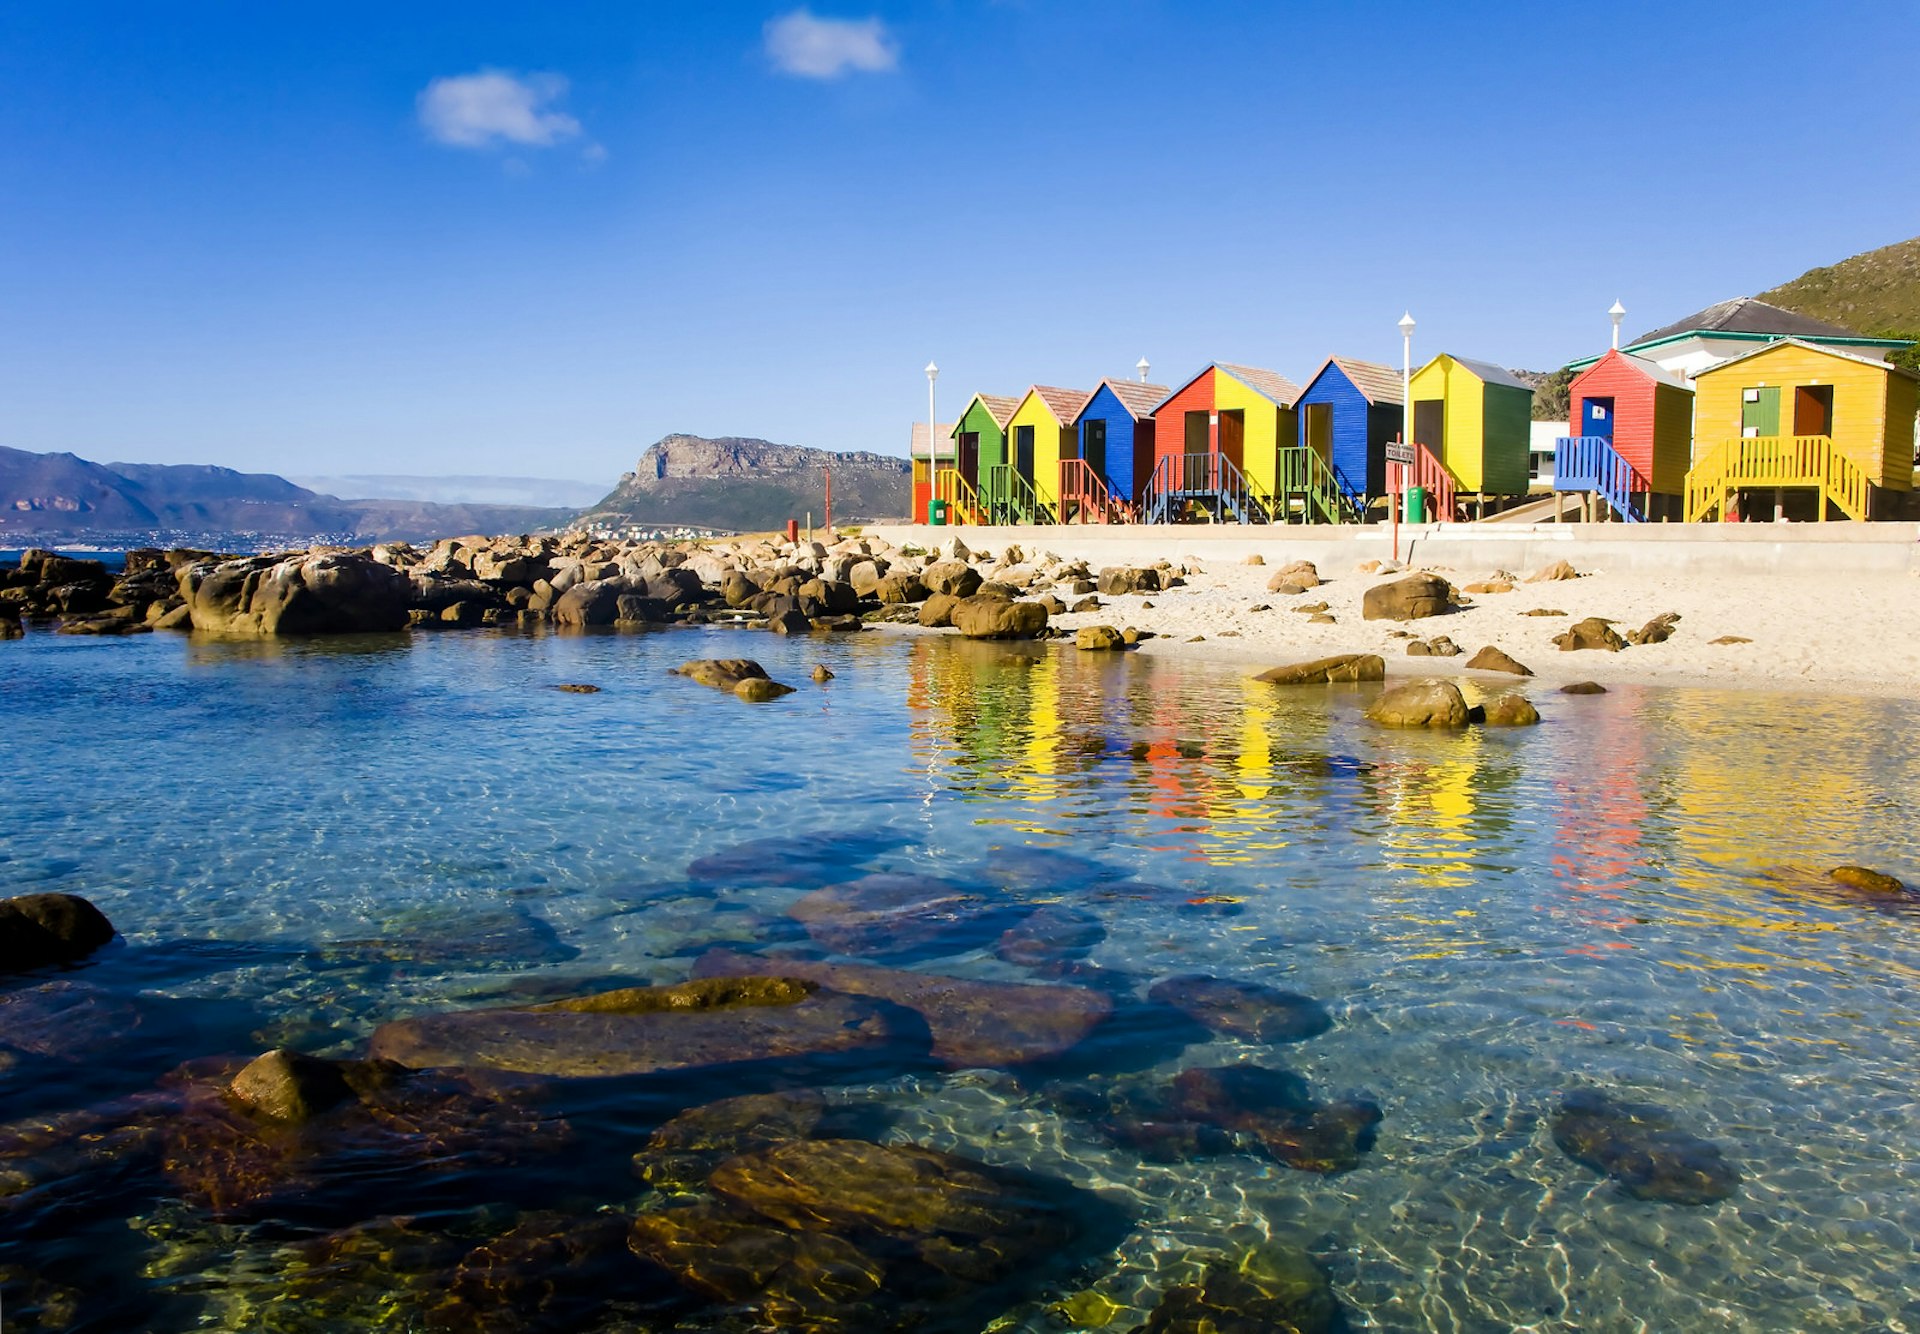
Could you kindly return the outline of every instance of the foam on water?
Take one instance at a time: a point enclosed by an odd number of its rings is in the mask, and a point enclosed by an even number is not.
[[[1543,727],[1442,736],[1378,731],[1359,718],[1360,689],[1274,690],[1205,664],[870,635],[797,641],[718,630],[628,636],[468,634],[276,645],[32,638],[0,646],[0,734],[9,776],[0,833],[0,893],[69,890],[99,903],[127,938],[75,976],[195,1009],[195,1037],[151,1053],[160,1071],[213,1039],[352,1054],[377,1024],[411,1013],[624,980],[675,981],[706,946],[805,942],[786,909],[806,886],[745,874],[690,880],[689,864],[756,839],[841,834],[834,863],[964,879],[999,850],[1060,848],[1101,864],[1036,869],[1026,897],[1077,905],[1106,928],[1087,962],[1145,986],[1173,973],[1216,973],[1322,997],[1337,1017],[1331,1033],[1279,1049],[1218,1037],[1131,1068],[1056,1077],[984,1071],[852,1081],[832,1096],[888,1110],[887,1136],[1042,1172],[1104,1194],[1133,1225],[1115,1253],[1084,1257],[1073,1278],[1140,1316],[1206,1252],[1281,1237],[1320,1254],[1358,1325],[1387,1330],[1920,1330],[1920,1133],[1912,1128],[1911,1072],[1920,1064],[1920,917],[1871,910],[1818,888],[1821,868],[1854,861],[1912,878],[1920,776],[1914,706],[1899,701],[1642,689],[1574,699],[1535,689]],[[1386,1110],[1377,1145],[1356,1171],[1322,1178],[1241,1153],[1171,1165],[1144,1162],[1061,1110],[1058,1085],[1162,1080],[1181,1069],[1249,1059],[1296,1069],[1322,1097],[1362,1091]],[[1743,1176],[1733,1200],[1705,1209],[1636,1201],[1555,1149],[1546,1124],[1563,1091],[1591,1085],[1661,1104],[1725,1148]],[[159,1201],[140,1237],[191,1235],[148,1272],[193,1271],[195,1292],[260,1283],[261,1238],[175,1218]],[[746,653],[801,693],[754,707],[665,673],[679,660]],[[1024,969],[979,950],[918,965],[940,972],[1031,982]],[[1065,1279],[1010,1314],[1005,1328],[1047,1330]],[[0,1231],[0,1257],[59,1261],[59,1244]],[[34,1110],[63,1106],[59,1089],[39,1088]],[[804,684],[817,661],[837,679]]]

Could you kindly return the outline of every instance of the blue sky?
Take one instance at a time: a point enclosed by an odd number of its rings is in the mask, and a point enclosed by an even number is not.
[[[1604,345],[1608,304],[1624,301],[1629,334],[1920,230],[1920,158],[1905,140],[1920,111],[1905,3],[1498,6],[1106,3],[748,4],[100,4],[19,0],[0,9],[0,444],[137,462],[210,462],[263,471],[517,474],[611,480],[662,433],[741,434],[830,448],[902,451],[936,359],[943,418],[972,391],[1091,383],[1149,357],[1157,380],[1179,380],[1216,357],[1305,376],[1330,352],[1397,362],[1401,310],[1417,318],[1416,359],[1444,350],[1542,369]]]

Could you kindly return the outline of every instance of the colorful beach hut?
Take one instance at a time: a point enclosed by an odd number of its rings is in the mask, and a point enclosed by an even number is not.
[[[1386,494],[1386,445],[1402,433],[1404,413],[1402,379],[1400,373],[1385,365],[1352,358],[1329,357],[1308,381],[1295,405],[1300,418],[1303,446],[1330,468],[1345,497],[1357,508],[1364,510],[1369,498]]]
[[[1914,422],[1920,377],[1874,357],[1788,337],[1721,362],[1695,376],[1695,464],[1686,476],[1686,519],[1777,516],[1826,520],[1832,510],[1856,520],[1870,519],[1882,505],[1881,492],[1909,492],[1913,485]]]
[[[1410,388],[1414,417],[1412,439],[1430,451],[1453,478],[1459,492],[1488,496],[1522,496],[1528,492],[1532,389],[1509,372],[1493,364],[1442,353],[1412,374]]]
[[[1298,424],[1294,404],[1300,388],[1279,373],[1238,364],[1214,363],[1183,384],[1155,407],[1155,469],[1142,497],[1149,522],[1177,522],[1199,511],[1216,521],[1267,522],[1315,517],[1315,505],[1333,518],[1341,504],[1328,470],[1314,471],[1298,446]]]
[[[1168,395],[1168,387],[1130,380],[1102,379],[1077,417],[1079,469],[1070,463],[1063,468],[1063,491],[1070,503],[1076,491],[1085,488],[1084,512],[1098,510],[1101,490],[1106,493],[1109,508],[1130,517],[1136,514],[1142,493],[1153,472],[1156,424],[1153,410]]]
[[[935,496],[935,479],[938,472],[951,470],[954,466],[952,423],[939,424],[930,432],[927,422],[917,422],[912,425],[909,454],[911,462],[912,523],[930,522],[930,505]]]
[[[1694,392],[1682,376],[1649,360],[1613,349],[1572,379],[1569,386],[1569,434],[1556,441],[1553,478],[1555,491],[1587,493],[1603,497],[1616,517],[1632,523],[1678,516],[1691,454]]]
[[[936,473],[936,493],[951,492],[939,495],[970,521],[985,521],[986,516],[978,492],[989,469],[1007,463],[1006,428],[1019,401],[1017,397],[1001,396],[975,393],[952,429],[953,449],[953,478],[945,478]]]
[[[981,491],[993,522],[1048,523],[1060,521],[1061,461],[1077,457],[1077,436],[1074,423],[1089,395],[1083,390],[1034,385],[1022,396],[1006,428],[1010,461],[989,475]]]

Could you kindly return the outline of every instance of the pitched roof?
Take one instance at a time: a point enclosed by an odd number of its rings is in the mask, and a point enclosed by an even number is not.
[[[927,422],[915,422],[912,427],[910,442],[910,457],[930,457]],[[953,450],[953,443],[951,438],[955,423],[937,423],[935,429],[943,454],[951,454]]]
[[[1763,344],[1720,361],[1697,372],[1696,379],[1720,372],[1738,363],[1776,351],[1783,346],[1792,346],[1920,381],[1920,375],[1880,359],[1861,355],[1851,351],[1824,345],[1796,337],[1786,337]]]
[[[1096,387],[1080,410],[1083,415],[1103,386],[1109,389],[1127,412],[1136,420],[1152,415],[1158,405],[1166,399],[1169,392],[1166,386],[1149,384],[1134,380],[1105,378]]]
[[[975,402],[981,404],[998,427],[1004,430],[1010,421],[1021,400],[1019,396],[1003,396],[975,393],[970,399],[960,415],[963,420],[967,416]],[[954,429],[958,429],[959,422],[955,422]]]
[[[1401,404],[1403,388],[1401,376],[1386,365],[1357,359],[1329,356],[1307,381],[1307,390],[1331,367],[1337,367],[1369,403],[1397,406]]]
[[[1088,391],[1035,385],[1028,390],[1028,396],[1037,396],[1055,419],[1063,425],[1069,425],[1074,422],[1091,395]]]
[[[1216,363],[1217,368],[1230,374],[1237,380],[1283,407],[1291,407],[1301,394],[1301,388],[1279,373],[1258,368],[1226,363]]]
[[[1676,372],[1665,369],[1650,359],[1616,349],[1611,349],[1594,360],[1593,364],[1574,377],[1576,381],[1590,370],[1604,362],[1609,357],[1617,357],[1635,371],[1659,383],[1692,392],[1692,385],[1685,377]]]
[[[1441,354],[1448,356],[1486,383],[1521,389],[1531,393],[1534,387],[1514,376],[1511,372],[1492,363],[1463,357],[1453,354]]]
[[[1673,323],[1632,340],[1630,348],[1695,332],[1708,333],[1713,332],[1821,337],[1861,337],[1856,331],[1779,307],[1752,297],[1741,297],[1715,304]]]

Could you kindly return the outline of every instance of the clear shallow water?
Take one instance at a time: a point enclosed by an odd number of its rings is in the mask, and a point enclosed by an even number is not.
[[[1920,1140],[1910,1085],[1920,1057],[1920,918],[1871,911],[1812,888],[1804,871],[1855,861],[1916,880],[1920,708],[1897,701],[1627,689],[1587,699],[1536,691],[1543,727],[1439,737],[1377,731],[1360,720],[1361,690],[1274,692],[1225,667],[871,635],[799,643],[723,630],[639,636],[456,635],[260,646],[153,637],[104,644],[39,635],[0,647],[0,747],[9,777],[0,828],[0,893],[69,890],[99,903],[126,938],[68,977],[136,1001],[148,1018],[137,1051],[78,1065],[27,1057],[0,1076],[0,1117],[38,1118],[145,1087],[181,1060],[279,1043],[350,1056],[378,1023],[414,1013],[682,977],[706,947],[805,946],[789,886],[690,883],[690,861],[766,836],[859,833],[866,868],[961,878],[996,848],[1066,848],[1135,879],[1064,879],[1033,895],[1093,913],[1106,932],[1088,955],[1125,999],[1168,975],[1205,972],[1312,994],[1334,1011],[1331,1032],[1281,1049],[1219,1036],[1171,1052],[1110,1052],[1073,1071],[847,1072],[829,1098],[885,1112],[887,1142],[925,1144],[1075,1183],[1112,1203],[1126,1227],[1013,1304],[1001,1328],[1059,1329],[1046,1307],[1072,1291],[1096,1289],[1135,1324],[1196,1253],[1278,1238],[1318,1254],[1359,1329],[1920,1330]],[[0,1256],[75,1285],[138,1288],[97,1327],[246,1327],[277,1282],[274,1258],[303,1219],[214,1225],[166,1196],[84,1183],[55,1211],[0,1216]],[[1320,1177],[1241,1152],[1169,1165],[1142,1161],[1069,1112],[1061,1091],[1245,1060],[1296,1069],[1322,1097],[1364,1092],[1385,1110],[1377,1144],[1354,1172]],[[1664,1105],[1727,1151],[1744,1178],[1732,1199],[1704,1209],[1637,1201],[1559,1152],[1546,1127],[1561,1092],[1589,1085]],[[801,693],[755,708],[664,673],[686,657],[752,654]],[[580,1134],[633,1146],[670,1109],[603,1105],[581,1094],[567,1110]],[[560,1172],[551,1191],[574,1208],[631,1207],[647,1193],[639,1181]],[[985,980],[1036,980],[983,949],[912,965]],[[816,661],[839,674],[823,688],[804,681]],[[601,685],[596,696],[553,691],[564,680]]]

